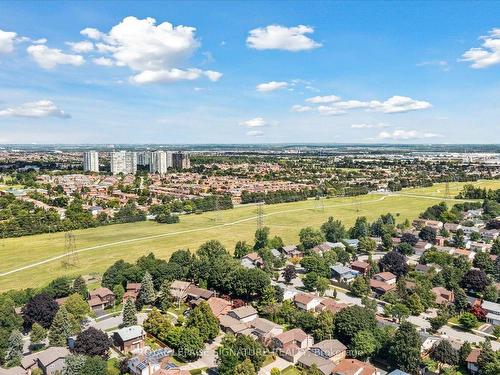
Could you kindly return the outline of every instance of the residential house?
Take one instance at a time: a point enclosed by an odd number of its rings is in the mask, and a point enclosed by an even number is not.
[[[237,320],[243,323],[247,323],[257,318],[258,317],[258,313],[256,309],[249,305],[247,305],[228,311],[228,315]]]
[[[470,241],[470,245],[469,248],[471,251],[478,252],[490,252],[492,247],[492,244],[481,242],[474,241]]]
[[[248,330],[249,326],[247,323],[244,323],[228,315],[221,315],[219,318],[219,323],[222,331],[233,334],[233,335],[237,335],[247,330]]]
[[[369,263],[362,261],[357,260],[350,263],[351,269],[355,270],[364,275],[365,275],[369,272],[370,268],[371,267]]]
[[[461,224],[449,223],[445,223],[443,228],[450,232],[457,232],[460,228],[461,230],[462,226]]]
[[[338,264],[330,267],[331,271],[331,276],[335,281],[349,283],[353,281],[355,277],[359,274],[359,271],[353,269],[342,265]]]
[[[264,262],[263,260],[257,252],[252,252],[248,254],[247,254],[240,259],[240,264],[244,267],[249,269],[254,268],[260,268],[264,266]]]
[[[428,334],[424,332],[419,332],[420,339],[421,345],[420,349],[421,353],[428,353],[431,348],[436,344],[439,343],[442,339],[441,337]]]
[[[186,293],[186,297],[188,301],[206,301],[211,298],[214,294],[214,292],[203,288],[200,288],[192,284],[187,288]]]
[[[152,374],[155,375],[191,375],[191,373],[189,370],[185,370],[181,369],[174,365],[173,365],[169,367],[171,368],[165,369],[161,369],[154,373]]]
[[[316,365],[317,369],[324,375],[331,375],[332,371],[335,366],[335,364],[327,359],[320,356],[311,351],[307,351],[297,360],[297,367],[305,369],[309,369],[312,365]]]
[[[153,351],[147,351],[146,353],[135,356],[130,359],[127,364],[129,371],[131,375],[152,375],[163,367],[167,363],[169,363],[170,359],[169,357],[173,354],[173,350],[167,347]]]
[[[345,239],[343,240],[342,240],[346,245],[356,250],[358,249],[359,243],[359,239]]]
[[[376,280],[384,282],[391,285],[396,284],[397,278],[393,273],[389,272],[380,272],[382,273],[375,274],[373,277],[374,280]]]
[[[170,288],[170,292],[173,298],[177,299],[178,300],[183,300],[187,298],[187,291],[192,284],[191,282],[176,280],[175,280],[171,283]]]
[[[302,330],[298,328],[293,329],[285,332],[277,336],[272,339],[273,345],[279,355],[285,359],[295,364],[297,361],[313,343],[313,338]]]
[[[339,341],[335,339],[327,339],[329,340],[324,340],[311,346],[310,351],[319,356],[323,358],[327,359],[335,364],[340,362],[346,358],[347,352],[347,348],[344,344]]]
[[[481,237],[486,241],[492,241],[496,240],[499,236],[500,231],[497,229],[485,229],[481,231]]]
[[[96,289],[89,292],[89,302],[88,300],[89,305],[93,311],[102,310],[109,307],[113,307],[115,300],[115,295],[109,288],[101,287]]]
[[[472,374],[476,374],[479,372],[478,361],[481,351],[480,349],[474,348],[469,354],[467,358],[466,359],[467,367],[468,371]]]
[[[487,311],[486,320],[489,323],[495,325],[500,325],[500,304],[498,303],[487,301],[483,301],[481,307]]]
[[[419,240],[413,247],[414,250],[416,255],[418,256],[422,255],[425,251],[432,247],[432,244],[429,243],[425,241]]]
[[[65,359],[70,355],[70,351],[64,347],[50,347],[42,351],[31,354],[22,358],[21,362],[21,366],[26,372],[24,373],[30,373],[37,368],[41,370],[42,374],[47,375],[52,375],[59,374],[63,370],[65,363]]]
[[[26,375],[27,373],[27,371],[20,366],[14,366],[16,367],[7,368],[9,369],[0,367],[0,375]],[[2,195],[1,193],[0,191],[0,195]]]
[[[425,273],[423,274],[430,272],[432,269],[433,268],[425,264],[417,264],[415,267],[415,271],[421,273]]]
[[[283,333],[283,327],[273,322],[260,317],[255,319],[249,323],[253,330],[254,335],[264,344],[267,345],[272,339],[272,338],[277,336]]]
[[[432,292],[435,294],[436,298],[435,300],[436,304],[440,305],[445,304],[449,304],[454,302],[454,292],[450,291],[443,287],[434,287],[436,288],[432,288]]]
[[[386,282],[375,279],[370,279],[370,287],[373,292],[378,296],[380,296],[396,288],[396,284],[390,284]]]
[[[337,365],[335,367],[332,372],[333,375],[380,375],[379,371],[375,367],[369,363],[360,361],[356,359],[344,359]]]
[[[294,296],[294,302],[297,308],[304,311],[311,311],[315,309],[321,302],[321,299],[316,296],[312,294],[306,293],[300,293]]]
[[[318,312],[325,311],[329,311],[335,314],[345,308],[349,306],[348,304],[338,302],[331,298],[325,297],[321,299],[320,304],[314,309]]]
[[[466,250],[467,249],[456,248],[453,252],[453,256],[457,257],[462,256],[464,256],[467,260],[471,261],[474,259],[475,255],[476,254],[472,251]]]
[[[138,325],[133,325],[135,326],[125,327],[120,329],[113,334],[113,340],[116,346],[119,350],[125,354],[138,350],[143,349],[145,345],[146,334],[143,328]]]
[[[131,283],[127,282],[126,290],[123,296],[122,302],[125,304],[126,300],[130,299],[135,302],[137,300],[141,287],[141,283]]]
[[[221,318],[219,317],[226,314],[231,310],[232,306],[231,302],[221,298],[217,297],[212,297],[207,300],[207,302],[212,312],[215,316],[217,318]]]
[[[298,257],[302,257],[303,255],[303,253],[302,252],[298,250],[297,246],[293,245],[288,245],[283,247],[283,253],[284,253],[286,257],[291,258]]]

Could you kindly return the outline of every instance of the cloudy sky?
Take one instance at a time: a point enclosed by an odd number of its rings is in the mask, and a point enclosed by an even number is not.
[[[0,6],[0,143],[265,143],[288,142],[437,143],[500,143],[500,2],[453,3],[301,2],[106,2],[3,2]]]

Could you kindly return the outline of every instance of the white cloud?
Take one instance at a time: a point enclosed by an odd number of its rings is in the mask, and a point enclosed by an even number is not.
[[[253,128],[254,127],[263,127],[269,125],[265,120],[264,118],[260,117],[256,117],[256,118],[245,121],[240,124],[242,125]]]
[[[470,65],[472,68],[479,69],[486,68],[493,65],[500,64],[500,28],[495,28],[490,30],[487,36],[479,37],[484,41],[481,47],[472,48],[467,51],[462,55],[462,59],[459,61],[465,61],[473,63]]]
[[[0,110],[0,117],[17,117],[36,118],[51,117],[68,118],[71,116],[62,110],[57,107],[52,101],[48,100],[40,100],[40,101],[25,103],[19,106],[15,107],[11,107]]]
[[[390,125],[384,123],[370,124],[363,123],[359,124],[353,124],[352,123],[351,128],[356,129],[366,129],[379,128],[383,128],[390,127]]]
[[[112,66],[114,65],[114,61],[111,59],[104,57],[98,57],[100,58],[95,58],[92,60],[96,65],[105,66]]]
[[[424,61],[417,64],[416,64],[418,67],[433,66],[437,67],[444,71],[449,71],[450,69],[450,67],[447,61],[445,60],[430,60],[428,61]]]
[[[308,112],[312,110],[313,110],[313,108],[309,106],[297,105],[293,105],[291,109],[292,112],[302,113],[303,112]]]
[[[399,129],[392,132],[383,131],[379,133],[376,139],[383,140],[406,140],[425,139],[429,139],[434,138],[441,137],[441,135],[434,133],[424,132],[420,132],[416,130],[403,130]]]
[[[270,81],[270,82],[258,84],[255,89],[260,92],[268,92],[277,90],[282,89],[288,87],[288,83],[287,82],[279,81],[281,82],[275,81]]]
[[[32,57],[42,68],[47,69],[51,69],[61,64],[67,64],[77,66],[83,65],[85,61],[83,57],[79,55],[66,54],[62,52],[58,49],[48,47],[42,44],[43,45],[32,45],[27,48],[27,51]]]
[[[373,100],[371,101],[349,100],[340,101],[340,97],[334,95],[327,96],[317,96],[306,99],[305,102],[313,104],[322,104],[315,107],[296,105],[292,107],[292,112],[304,112],[314,110],[318,112],[322,115],[330,116],[331,115],[342,115],[352,110],[363,109],[368,111],[372,111],[386,113],[399,113],[430,108],[433,106],[428,102],[417,100],[404,96],[393,96],[384,101]]]
[[[311,103],[317,104],[324,103],[330,103],[339,101],[342,99],[338,96],[334,95],[330,95],[326,96],[317,96],[306,99],[306,102]]]
[[[130,81],[137,84],[160,83],[167,83],[185,80],[195,80],[205,75],[210,81],[217,81],[222,75],[221,73],[212,71],[203,71],[195,68],[184,70],[175,68],[170,70],[149,70],[143,71],[131,77]]]
[[[173,82],[183,80],[191,80],[206,77],[212,81],[217,81],[221,78],[222,73],[210,70],[204,71],[194,68],[180,68],[200,45],[195,34],[196,28],[186,26],[174,26],[167,21],[157,25],[154,18],[139,19],[132,16],[124,18],[121,22],[111,28],[108,34],[93,28],[82,29],[81,34],[85,35],[91,39],[101,41],[95,45],[97,50],[106,55],[106,59],[111,59],[116,66],[126,66],[136,73],[129,80],[135,83],[142,84],[160,82]],[[104,65],[110,65],[107,60],[98,60]]]
[[[314,30],[312,27],[301,25],[294,27],[286,27],[278,25],[270,25],[265,27],[251,30],[246,40],[248,47],[260,50],[275,49],[294,51],[308,50],[320,47],[322,45],[304,34],[313,34]]]
[[[103,38],[104,36],[105,35],[98,30],[99,29],[91,28],[86,28],[82,30],[81,29],[80,34],[86,36],[91,39],[95,40],[99,40]]]
[[[317,110],[321,115],[330,116],[342,115],[346,113],[344,110],[335,107],[322,105],[316,108]]]
[[[259,130],[253,130],[246,132],[247,137],[248,136],[259,137],[264,135],[264,132],[263,132]]]
[[[0,53],[4,53],[6,54],[12,52],[14,48],[14,42],[18,34],[14,32],[4,31],[0,29]]]
[[[72,51],[76,52],[77,53],[87,53],[93,50],[94,50],[94,45],[92,42],[88,41],[81,41],[79,42],[67,42],[68,45],[71,46]]]

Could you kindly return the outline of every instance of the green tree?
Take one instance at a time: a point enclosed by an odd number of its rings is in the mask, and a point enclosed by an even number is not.
[[[219,323],[217,319],[206,302],[201,302],[198,306],[193,309],[190,314],[186,326],[189,327],[194,327],[198,329],[201,337],[204,342],[213,340],[218,335],[219,331]]]
[[[143,327],[145,331],[163,341],[165,341],[167,337],[169,331],[172,327],[170,320],[167,316],[161,313],[157,308],[153,308],[149,313],[147,319],[143,322]]]
[[[471,330],[469,329],[475,328],[478,323],[478,320],[475,315],[469,312],[464,312],[460,315],[459,320],[459,322],[462,327],[466,330]]]
[[[311,291],[315,291],[316,289],[316,285],[318,278],[318,274],[315,272],[308,272],[303,279],[303,283],[306,290]]]
[[[321,276],[316,279],[316,283],[315,287],[318,292],[322,297],[324,294],[329,288],[331,284],[329,279],[325,277]]]
[[[372,356],[376,351],[378,347],[377,341],[375,337],[372,332],[373,331],[368,330],[364,330],[356,333],[354,337],[352,342],[351,349],[354,354],[355,358],[365,359]]]
[[[79,321],[81,321],[90,313],[90,309],[88,304],[79,293],[74,293],[67,298],[63,305],[67,310],[71,314]]]
[[[454,294],[455,298],[454,303],[455,310],[460,313],[460,312],[465,311],[468,307],[468,303],[467,296],[463,289],[458,286],[454,288]]]
[[[246,243],[246,241],[238,241],[235,246],[234,255],[234,257],[239,259],[251,252],[252,250],[251,246]]]
[[[332,338],[334,329],[334,315],[331,311],[325,310],[318,314],[315,322],[315,326],[313,332],[314,337],[317,342]]]
[[[326,241],[333,242],[339,242],[347,236],[346,231],[344,226],[341,221],[332,219],[333,217],[329,217],[327,221],[321,225],[321,230],[324,234]]]
[[[482,270],[488,274],[489,274],[493,273],[494,269],[494,263],[487,252],[477,252],[474,258],[473,262],[473,266]]]
[[[174,298],[173,297],[171,291],[171,282],[167,280],[165,280],[161,285],[158,297],[158,300],[160,307],[163,311],[167,311],[171,306],[172,308]]]
[[[6,360],[7,364],[11,367],[19,365],[22,357],[23,345],[23,335],[17,330],[13,330],[8,339],[8,346],[6,356]]]
[[[400,322],[407,318],[410,314],[411,313],[409,308],[405,305],[401,303],[397,303],[390,305],[386,305],[385,308],[384,312],[389,315],[398,322]]]
[[[115,295],[115,296],[116,301],[120,301],[119,302],[123,300],[123,297],[125,293],[125,290],[122,284],[118,284],[113,287],[113,290],[112,290]]]
[[[311,249],[316,246],[324,242],[325,240],[322,232],[311,227],[307,227],[300,230],[299,235],[300,243],[306,250]]]
[[[156,290],[155,292],[153,281],[150,273],[146,271],[142,280],[140,289],[139,296],[141,303],[145,305],[149,305],[153,304],[156,299]]]
[[[281,371],[277,368],[272,368],[270,372],[270,375],[281,375]]]
[[[77,293],[81,295],[85,300],[88,298],[88,291],[86,283],[83,277],[79,276],[73,281],[73,285],[72,289],[73,293]]]
[[[177,349],[179,357],[189,360],[193,360],[199,357],[204,346],[203,339],[197,327],[188,327],[183,329],[180,335]]]
[[[16,329],[20,329],[22,325],[23,321],[21,317],[17,314],[16,314],[14,301],[10,297],[0,298],[0,329],[4,329],[10,332]]]
[[[107,361],[98,356],[92,356],[86,358],[82,368],[81,369],[79,375],[107,375]]]
[[[406,305],[410,310],[412,315],[419,315],[426,310],[422,303],[419,295],[415,293],[414,293],[410,295],[406,301]]]
[[[365,277],[363,276],[357,276],[352,283],[350,289],[353,294],[358,297],[362,297],[367,296],[370,292],[370,287]]]
[[[124,327],[128,327],[132,326],[137,325],[137,313],[135,305],[132,299],[127,299],[123,308],[123,322],[121,326]]]
[[[73,334],[75,330],[71,315],[63,304],[59,309],[51,325],[48,337],[51,346],[66,346],[67,338]]]
[[[432,346],[429,354],[432,359],[441,363],[450,365],[454,366],[459,363],[459,355],[458,351],[454,349],[448,340],[442,340]]]
[[[38,346],[43,343],[47,336],[47,330],[37,323],[32,324],[32,329],[30,335],[30,340],[33,345]]]
[[[257,373],[252,363],[249,358],[246,358],[243,362],[239,363],[235,368],[234,373],[234,375],[257,375]]]
[[[267,247],[268,245],[268,239],[270,231],[271,230],[267,227],[264,227],[257,229],[255,233],[255,239],[254,250],[259,250]]]
[[[497,302],[498,298],[498,293],[497,289],[495,285],[488,286],[485,290],[483,297],[485,300],[493,302]]]
[[[408,322],[403,322],[400,326],[395,335],[389,350],[390,359],[394,366],[404,371],[411,373],[417,373],[418,371],[420,360],[420,349],[421,345],[420,338],[414,326]]]
[[[375,313],[372,311],[359,306],[355,305],[346,308],[337,313],[335,317],[335,335],[340,341],[346,344],[350,344],[357,332],[364,330],[372,330],[376,327]]]
[[[62,375],[80,375],[82,370],[85,366],[86,358],[84,355],[71,355],[67,357],[66,356],[64,367],[62,373]]]
[[[366,237],[370,235],[370,227],[366,217],[358,217],[355,222],[354,226],[350,229],[350,237],[355,239],[359,239],[363,237]]]
[[[228,333],[223,339],[220,346],[216,350],[219,358],[218,365],[218,371],[220,375],[234,375],[236,366],[248,358],[254,366],[255,371],[260,370],[265,359],[266,353],[265,348],[258,342],[253,339],[249,336],[243,335],[236,337]]]
[[[363,253],[368,254],[375,252],[377,248],[377,246],[376,242],[372,239],[368,237],[362,237],[359,239],[358,250]]]

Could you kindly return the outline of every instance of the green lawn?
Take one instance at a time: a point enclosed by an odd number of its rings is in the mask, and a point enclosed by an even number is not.
[[[281,374],[284,375],[300,375],[301,373],[301,371],[297,368],[294,366],[290,366],[281,371]]]
[[[218,239],[231,251],[238,240],[252,241],[257,224],[256,216],[257,210],[256,206],[243,206],[231,210],[223,211],[218,214],[211,213],[183,216],[180,223],[167,225],[148,222],[115,225],[74,231],[77,250],[85,250],[79,253],[74,266],[66,269],[62,264],[62,259],[54,260],[7,275],[3,273],[37,263],[65,253],[64,244],[64,233],[56,233],[5,239],[0,241],[0,291],[41,286],[57,276],[85,274],[104,271],[109,265],[119,259],[133,262],[140,256],[152,252],[162,258],[168,258],[173,251],[182,248],[194,250],[205,241],[212,239]],[[271,235],[280,235],[287,244],[297,242],[299,229],[308,226],[318,227],[330,216],[340,219],[348,226],[352,225],[357,216],[366,216],[369,220],[373,220],[383,213],[392,212],[400,222],[407,218],[412,219],[429,206],[436,204],[440,201],[426,197],[444,191],[444,184],[438,184],[431,188],[407,190],[403,193],[419,193],[427,196],[389,196],[376,194],[357,197],[333,198],[324,200],[324,209],[318,209],[316,200],[264,206],[264,225],[271,227]],[[496,187],[500,189],[500,180],[480,182],[480,186]]]

